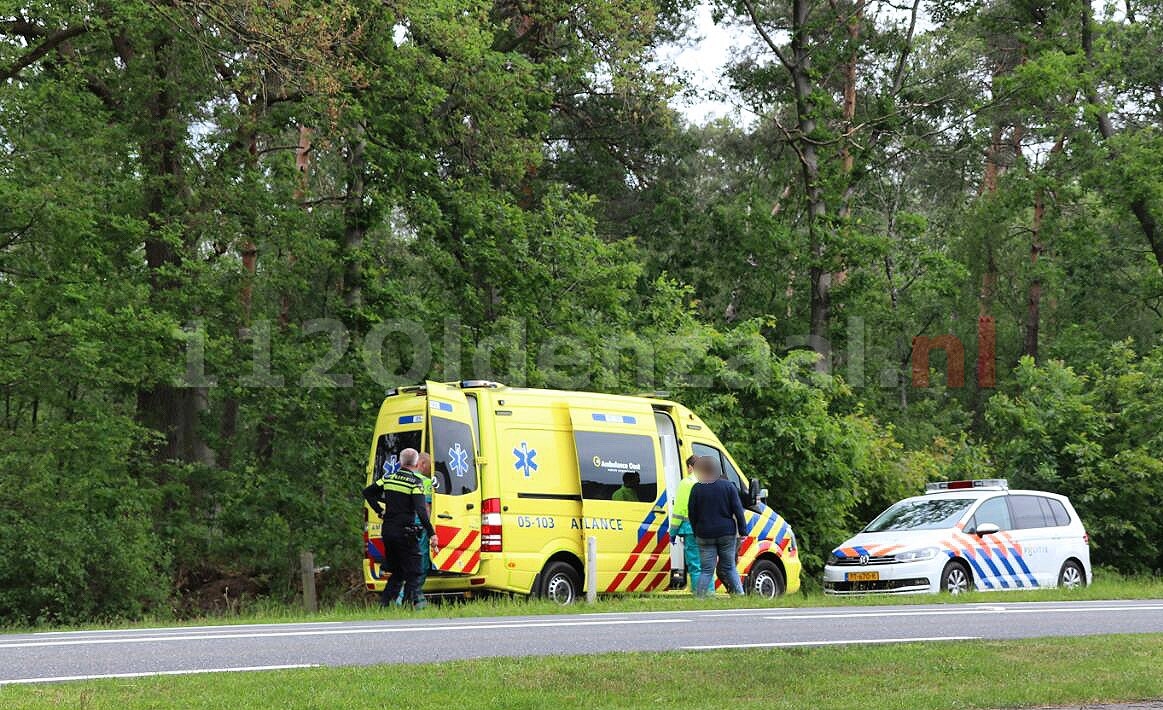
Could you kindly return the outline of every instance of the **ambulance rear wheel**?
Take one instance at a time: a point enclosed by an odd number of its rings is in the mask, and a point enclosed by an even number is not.
[[[759,560],[753,566],[747,578],[745,589],[747,593],[766,599],[774,599],[784,594],[786,587],[783,576],[777,566],[769,560]]]
[[[581,582],[579,573],[572,565],[561,561],[556,561],[548,564],[542,571],[538,596],[555,602],[561,605],[567,605],[573,603],[579,598],[581,591]]]

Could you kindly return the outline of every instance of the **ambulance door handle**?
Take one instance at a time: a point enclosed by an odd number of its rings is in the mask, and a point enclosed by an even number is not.
[[[466,505],[466,510],[473,510],[474,508],[474,504],[470,503],[469,503],[467,504]]]
[[[659,507],[655,507],[652,511],[654,513],[668,513],[667,509]]]
[[[450,514],[446,513],[441,513],[436,516],[441,519],[452,520],[454,516]]]

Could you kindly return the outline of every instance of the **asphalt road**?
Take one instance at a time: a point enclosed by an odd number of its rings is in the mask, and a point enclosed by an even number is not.
[[[100,678],[305,667],[417,662],[488,657],[615,652],[896,643],[934,640],[1003,639],[1119,633],[1163,633],[1163,600],[1009,603],[999,600],[996,604],[726,610],[521,617],[338,622],[145,629],[0,635],[0,685]]]

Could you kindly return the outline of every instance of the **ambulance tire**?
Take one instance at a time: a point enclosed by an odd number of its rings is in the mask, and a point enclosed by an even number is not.
[[[576,568],[564,561],[554,561],[546,565],[541,574],[537,596],[541,598],[550,600],[564,606],[574,603],[580,598],[582,588],[580,576]]]
[[[774,599],[783,595],[786,589],[786,585],[783,575],[777,566],[770,560],[763,559],[755,562],[745,582],[745,590],[747,594],[767,599]]]
[[[1058,577],[1058,587],[1068,589],[1078,589],[1086,587],[1086,582],[1085,573],[1081,565],[1076,561],[1072,559],[1068,559],[1063,564]]]
[[[940,577],[940,592],[952,594],[959,594],[973,591],[973,581],[972,574],[964,562],[955,559],[949,561],[944,568]]]

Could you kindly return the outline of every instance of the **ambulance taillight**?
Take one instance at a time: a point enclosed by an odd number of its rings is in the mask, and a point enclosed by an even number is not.
[[[482,505],[481,552],[502,552],[503,547],[502,532],[501,504],[499,498],[484,499]]]

